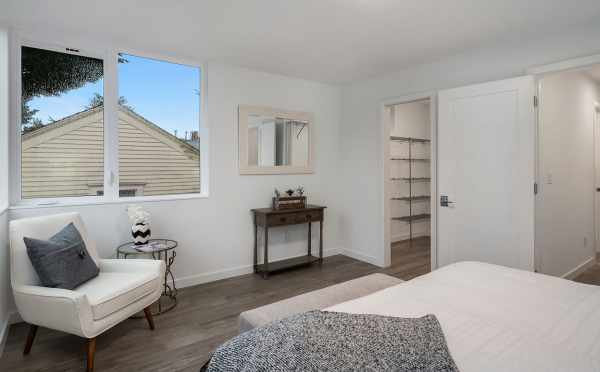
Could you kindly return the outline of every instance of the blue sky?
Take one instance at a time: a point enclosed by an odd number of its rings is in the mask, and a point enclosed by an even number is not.
[[[118,65],[119,79],[119,95],[125,97],[128,105],[133,107],[136,112],[171,133],[176,129],[181,138],[186,131],[198,130],[199,116],[199,97],[197,93],[200,89],[200,70],[196,67],[181,65],[127,55],[123,55],[129,62]],[[88,84],[81,88],[65,93],[58,97],[37,97],[31,100],[29,104],[30,108],[39,110],[36,116],[46,123],[52,118],[58,120],[74,113],[84,110],[94,93],[103,94],[103,82],[99,81],[93,84]]]

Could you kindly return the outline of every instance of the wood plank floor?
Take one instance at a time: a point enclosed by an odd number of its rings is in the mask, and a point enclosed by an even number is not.
[[[406,240],[392,244],[391,266],[382,271],[395,276],[408,280],[431,271],[430,237],[414,238],[412,242]]]
[[[407,280],[430,271],[429,239],[424,238],[413,241],[412,245],[406,242],[394,243],[392,250],[392,266],[383,270],[375,266],[340,255],[326,258],[322,267],[314,265],[308,268],[272,275],[268,281],[251,274],[179,290],[177,309],[155,318],[157,330],[150,332],[144,319],[129,319],[97,338],[96,371],[198,371],[212,350],[226,340],[237,334],[237,317],[240,312],[296,295],[376,272],[384,272]],[[0,360],[0,371],[83,371],[85,364],[84,352],[85,342],[81,338],[56,331],[40,328],[31,353],[27,358],[21,355],[28,328],[24,323],[11,326],[3,356]],[[575,280],[586,283],[600,285],[600,265],[595,265]]]
[[[212,350],[225,341],[237,334],[237,317],[240,312],[296,295],[376,272],[384,272],[407,280],[430,271],[429,240],[425,238],[413,241],[413,245],[403,242],[393,244],[391,268],[382,270],[375,266],[340,255],[326,258],[322,266],[314,265],[308,268],[276,274],[265,280],[253,274],[223,280],[180,290],[177,309],[155,318],[157,330],[150,331],[144,319],[129,319],[97,338],[96,371],[198,371]],[[24,323],[11,326],[3,356],[0,360],[0,371],[83,371],[85,364],[84,352],[85,342],[81,338],[56,331],[40,328],[30,355],[25,358],[22,353],[28,329]],[[585,283],[600,285],[600,265],[596,265],[575,279]]]
[[[372,265],[339,255],[326,258],[322,266],[316,265],[307,268],[275,274],[266,281],[254,274],[246,275],[179,290],[177,307],[171,312],[155,317],[156,331],[150,331],[144,319],[129,319],[97,338],[96,371],[198,371],[212,350],[225,341],[237,334],[237,317],[240,312],[303,293],[376,272],[384,272],[407,280],[430,271],[428,238],[413,241],[412,246],[405,242],[395,243],[392,250],[392,266],[384,270]],[[11,326],[3,356],[0,360],[0,371],[83,371],[85,365],[84,340],[78,337],[40,327],[30,355],[23,357],[22,352],[28,329],[27,325],[21,323]]]
[[[596,264],[585,271],[575,278],[574,277],[574,281],[580,282],[582,283],[596,285],[600,285],[600,264],[596,263]]]

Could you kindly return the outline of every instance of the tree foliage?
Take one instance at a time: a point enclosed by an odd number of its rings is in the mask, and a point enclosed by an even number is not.
[[[22,124],[23,122],[22,131],[24,133],[30,132],[45,126],[39,118],[35,118],[35,116],[39,110],[31,109],[24,101],[22,104]]]
[[[22,97],[25,102],[36,96],[57,96],[67,91],[79,88],[88,83],[92,83],[100,80],[103,76],[103,61],[99,59],[27,47],[22,47],[22,54],[21,64],[22,74]]]
[[[85,109],[90,109],[95,108],[104,104],[104,97],[98,93],[96,92],[90,99],[88,104]],[[127,100],[124,96],[120,96],[118,100],[118,104],[131,110],[134,111],[133,107],[129,105],[128,104]]]
[[[91,109],[96,107],[101,106],[104,104],[104,97],[98,93],[96,92],[90,99],[88,104],[86,107],[87,109]]]
[[[22,102],[22,106],[21,110],[23,121],[23,123],[29,123],[33,120],[35,116],[35,115],[40,111],[36,109],[32,109],[24,102]]]
[[[34,117],[38,110],[31,110],[28,106],[29,101],[35,97],[42,96],[58,96],[68,91],[80,88],[89,83],[94,83],[103,78],[103,61],[99,59],[29,47],[22,47],[21,54],[21,69],[22,77],[21,81],[22,99],[22,117],[23,129],[41,125],[41,120]],[[127,63],[126,59],[119,54],[118,63]]]

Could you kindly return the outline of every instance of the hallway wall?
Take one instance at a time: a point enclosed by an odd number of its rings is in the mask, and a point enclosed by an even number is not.
[[[536,254],[538,270],[543,273],[560,276],[568,273],[595,256],[594,245],[594,204],[595,196],[594,163],[594,136],[595,104],[600,98],[598,84],[583,71],[567,71],[543,77],[540,82],[539,125],[539,176],[538,195],[536,201]]]

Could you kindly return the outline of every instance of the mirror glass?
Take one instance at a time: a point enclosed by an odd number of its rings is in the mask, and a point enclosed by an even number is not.
[[[308,121],[296,120],[274,116],[270,116],[261,114],[249,113],[247,121],[247,135],[248,147],[247,145],[248,166],[253,167],[267,167],[282,166],[305,167],[309,166],[310,140],[310,126]]]

